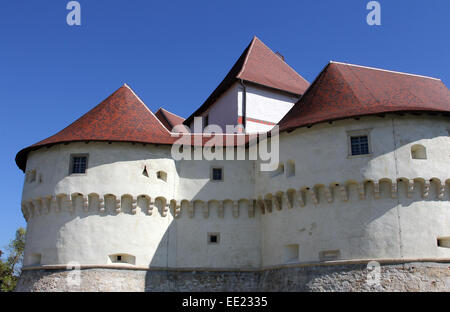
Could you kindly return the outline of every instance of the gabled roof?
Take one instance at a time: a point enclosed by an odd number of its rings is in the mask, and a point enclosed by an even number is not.
[[[119,141],[164,144],[170,144],[174,141],[169,132],[148,108],[128,86],[124,85],[106,99],[70,125],[54,135],[22,150],[16,155],[16,162],[20,169],[24,170],[28,153],[33,149],[58,143],[62,143],[82,141]]]
[[[450,92],[441,80],[434,78],[342,63],[330,62],[321,72],[302,97],[285,116],[279,123],[281,131],[314,124],[321,122],[365,115],[393,112],[421,111],[450,112]]]
[[[259,39],[255,36],[223,80],[202,105],[190,116],[185,120],[185,124],[189,123],[194,117],[199,115],[205,111],[226,91],[239,79],[294,94],[299,95],[303,94],[310,84],[285,62],[281,57],[276,54]]]
[[[166,128],[170,131],[177,125],[183,124],[183,122],[185,119],[162,108],[159,108],[155,115]]]

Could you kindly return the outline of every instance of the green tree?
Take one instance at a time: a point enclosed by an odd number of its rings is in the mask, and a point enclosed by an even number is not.
[[[23,256],[25,245],[25,240],[26,232],[24,228],[19,228],[16,232],[15,237],[10,243],[6,249],[8,253],[6,261],[0,258],[0,291],[4,292],[13,291],[19,278],[23,262]],[[0,257],[2,256],[2,252],[0,250]]]

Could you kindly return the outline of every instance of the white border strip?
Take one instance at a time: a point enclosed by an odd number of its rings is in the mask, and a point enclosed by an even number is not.
[[[355,67],[363,68],[381,71],[398,74],[406,75],[423,78],[434,79],[432,80],[442,81],[441,79],[432,77],[414,74],[401,72],[396,71],[388,70],[372,67],[365,66],[352,64],[348,63],[333,61],[331,59],[330,63],[333,63],[345,65]]]

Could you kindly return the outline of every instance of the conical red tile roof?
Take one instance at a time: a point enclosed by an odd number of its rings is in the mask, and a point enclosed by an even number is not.
[[[80,118],[59,132],[52,136],[20,151],[16,157],[16,164],[23,170],[25,169],[26,159],[28,152],[36,148],[53,144],[59,143],[83,141],[117,141],[164,144],[172,144],[174,141],[169,132],[148,108],[128,86],[124,85],[106,99]]]
[[[303,96],[279,123],[281,131],[314,124],[321,122],[366,115],[394,112],[408,112],[429,111],[450,113],[450,91],[439,79],[354,65],[334,62],[330,62],[319,75]]]

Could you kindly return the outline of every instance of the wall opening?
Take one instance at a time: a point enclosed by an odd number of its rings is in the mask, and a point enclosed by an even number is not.
[[[86,174],[86,173],[88,166],[88,154],[70,154],[70,159],[69,174]]]
[[[351,136],[350,139],[350,144],[351,154],[352,156],[359,155],[364,155],[369,154],[369,147],[368,136],[366,135],[363,135],[359,136]]]
[[[163,171],[158,171],[157,174],[157,179],[162,180],[165,182],[167,182],[167,173]]]
[[[142,173],[143,176],[148,177],[149,177],[149,175],[146,167],[145,165]]]
[[[412,159],[427,159],[426,148],[422,145],[418,144],[411,146],[411,153]]]
[[[286,164],[286,177],[290,177],[295,176],[295,161],[293,160],[288,160]]]
[[[273,177],[280,175],[284,173],[284,165],[283,163],[279,163],[277,169],[273,171],[272,176]]]
[[[128,264],[135,265],[136,261],[136,260],[135,256],[128,254],[114,254],[109,256],[110,263],[115,263],[115,264],[119,263],[123,263]]]
[[[221,167],[213,167],[212,169],[211,167],[210,179],[213,181],[223,181],[224,179],[223,172],[223,168]]]
[[[285,245],[284,252],[284,263],[289,263],[298,262],[299,260],[299,245],[297,244],[288,244],[290,245]]]
[[[443,237],[441,238],[437,238],[437,243],[438,247],[449,248],[450,248],[450,237]]]
[[[36,179],[36,170],[31,170],[26,173],[26,182],[31,183],[35,181]]]
[[[31,254],[29,260],[29,265],[36,266],[41,264],[42,256],[41,254],[35,253],[36,254]]]
[[[330,261],[339,260],[340,258],[340,250],[324,250],[326,251],[322,251],[319,253],[319,257],[320,261]]]
[[[219,244],[220,240],[220,233],[208,233],[207,236],[207,243],[210,244]]]

